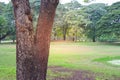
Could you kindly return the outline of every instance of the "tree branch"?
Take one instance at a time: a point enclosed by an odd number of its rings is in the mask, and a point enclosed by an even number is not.
[[[6,34],[1,37],[0,36],[0,40],[2,40],[7,37],[10,33],[10,32],[9,30]]]

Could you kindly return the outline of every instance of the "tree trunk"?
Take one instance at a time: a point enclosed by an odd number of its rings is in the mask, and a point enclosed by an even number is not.
[[[57,40],[57,33],[55,31],[54,36],[54,40]]]
[[[15,43],[15,39],[13,39],[13,43]]]
[[[65,42],[66,38],[66,34],[63,34],[63,39]]]
[[[78,39],[78,32],[76,28],[75,34],[76,42]]]
[[[42,0],[41,3],[40,13],[38,21],[36,35],[35,40],[36,38],[35,43],[35,45],[36,49],[35,47],[36,55],[35,53],[37,62],[38,66],[37,64],[37,69],[38,69],[36,74],[40,74],[37,76],[39,76],[38,80],[46,80],[45,77],[46,77],[47,67],[49,53],[50,41],[50,37],[52,29],[53,21],[54,21],[55,11],[58,4],[58,1],[60,0]]]
[[[74,43],[75,39],[75,33],[73,33],[73,38],[72,40]]]
[[[67,29],[69,29],[67,27],[63,26],[63,40],[66,40]]]
[[[96,42],[95,36],[93,36],[93,42]]]
[[[92,38],[93,42],[96,42],[96,29],[97,28],[93,27],[93,40]]]
[[[41,3],[40,16],[39,16],[37,28],[35,36],[34,35],[33,23],[32,18],[31,11],[30,7],[29,0],[12,0],[13,5],[14,9],[15,20],[16,26],[16,30],[17,50],[17,56],[16,54],[17,62],[17,80],[46,80],[47,65],[49,52],[50,41],[50,37],[53,21],[53,20],[55,13],[56,8],[59,1],[60,0],[41,0]]]
[[[35,79],[34,78],[34,74],[35,76],[34,72],[35,68],[34,63],[34,58],[33,54],[34,56],[33,48],[34,42],[33,29],[32,18],[30,10],[29,0],[12,0],[14,8],[15,21],[16,25],[16,37],[17,43],[16,41],[17,45],[16,47],[17,49],[16,53],[17,52],[16,58],[17,58],[16,64],[17,62],[17,80],[37,80]]]

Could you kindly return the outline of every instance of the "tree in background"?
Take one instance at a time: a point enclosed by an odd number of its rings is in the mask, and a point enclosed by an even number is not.
[[[65,8],[64,4],[59,4],[57,8],[56,13],[55,19],[54,22],[55,20],[53,30],[54,37],[56,36],[54,35],[61,37],[63,37],[63,40],[66,40],[66,35],[67,27],[65,22],[64,21],[64,16],[68,10],[69,9]]]
[[[54,19],[55,11],[57,6],[59,2],[59,0],[41,0],[40,11],[38,20],[37,25],[36,31],[34,33],[33,24],[31,9],[30,5],[29,0],[12,0],[13,5],[14,9],[15,21],[16,25],[17,43],[17,80],[46,80],[47,65],[48,61],[49,50],[50,42],[50,36],[52,28],[52,26]]]
[[[108,10],[106,15],[102,16],[102,18],[98,21],[97,26],[98,24],[97,31],[98,31],[97,34],[98,36],[99,34],[98,39],[98,40],[103,41],[115,41],[120,39],[120,2],[116,2],[118,3],[115,3],[107,8],[107,10]]]
[[[89,20],[85,17],[87,17],[87,14],[82,11],[81,9],[76,9],[78,10],[72,10],[67,12],[65,16],[65,20],[69,26],[70,27],[69,30],[69,34],[71,34],[73,42],[74,41],[80,40],[78,39],[77,39],[79,35],[79,38],[82,38],[84,34],[84,30],[87,25],[88,23],[89,25]],[[82,34],[83,34],[83,35],[82,36]]]
[[[83,9],[85,12],[86,13],[88,14],[88,18],[91,23],[87,26],[87,28],[88,34],[86,31],[88,38],[92,39],[93,42],[96,42],[97,33],[96,35],[97,31],[96,29],[98,25],[97,26],[97,22],[101,19],[102,16],[106,14],[107,10],[106,12],[106,5],[102,3],[95,3],[97,4],[92,4],[85,7]]]
[[[59,4],[56,12],[55,23],[54,22],[53,34],[55,34],[59,37],[63,37],[63,40],[66,40],[69,35],[69,31],[71,28],[71,23],[69,23],[70,19],[69,17],[70,17],[69,13],[73,13],[74,12],[73,9],[78,10],[76,9],[80,9],[81,5],[78,1],[74,0],[73,0],[69,3],[63,4]]]
[[[119,8],[119,2],[114,4],[114,6],[109,6],[102,3],[99,3],[87,5],[86,6],[82,5],[77,1],[76,0],[72,0],[71,2],[64,4],[59,4],[57,8],[56,14],[54,22],[54,25],[52,31],[52,35],[51,39],[54,40],[67,40],[84,41],[90,41],[97,42],[95,41],[100,41],[105,37],[101,37],[99,36],[103,33],[102,32],[100,33],[101,30],[96,28],[100,27],[99,26],[99,24],[97,24],[104,15],[114,10]],[[4,18],[6,21],[6,26],[2,27],[3,30],[5,30],[0,38],[0,39],[5,40],[13,40],[13,43],[16,38],[15,33],[14,23],[15,21],[13,17],[12,8],[12,7],[11,3],[7,4],[1,3],[0,6],[0,16],[4,16]],[[34,29],[35,31],[38,20],[37,18],[39,15],[40,8],[40,4],[38,4],[42,1],[36,0],[30,0],[31,9],[33,22]]]
[[[33,18],[32,16],[33,20],[33,25],[35,29],[37,24],[40,8],[40,6],[41,0],[29,0],[30,2],[31,10],[32,14]]]
[[[9,33],[7,31],[7,21],[4,15],[3,15],[5,8],[5,4],[4,3],[0,3],[0,42],[1,44],[1,40],[5,38]]]
[[[72,0],[71,2],[64,4],[64,7],[70,11],[71,10],[75,10],[79,9],[82,5],[76,0]]]
[[[15,34],[15,30],[14,23],[15,22],[14,19],[12,7],[12,3],[11,2],[8,4],[0,3],[0,12],[1,10],[0,14],[0,18],[1,16],[0,21],[1,19],[0,24],[1,25],[0,32],[1,33],[0,40],[1,40],[5,39],[7,36],[8,39],[12,39],[13,41],[14,42],[16,38]]]
[[[13,12],[12,3],[10,2],[6,5],[5,9],[5,13],[4,16],[6,17],[7,23],[7,27],[9,32],[10,32],[8,36],[9,39],[14,41],[12,42],[14,43],[16,39],[16,35],[14,34],[16,34],[15,29],[15,21]]]
[[[0,16],[0,42],[1,44],[1,40],[5,38],[3,37],[6,37],[8,33],[6,33],[6,28],[7,30],[6,25],[6,18],[5,20],[4,16]]]

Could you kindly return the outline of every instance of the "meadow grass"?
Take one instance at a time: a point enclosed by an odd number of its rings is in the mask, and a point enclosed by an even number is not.
[[[15,62],[16,59],[15,55],[16,57],[15,52],[15,44],[8,44],[10,45],[6,44],[0,44],[0,80],[15,80],[16,68],[16,62],[15,64],[16,60]]]
[[[48,65],[51,66],[60,66],[66,68],[78,70],[87,70],[92,72],[104,74],[104,76],[111,77],[111,76],[115,76],[120,77],[120,66],[115,66],[109,65],[105,62],[108,60],[112,58],[113,59],[120,58],[120,47],[117,45],[111,45],[102,43],[74,43],[68,42],[70,43],[55,42],[57,43],[53,42],[51,44],[50,50],[49,61]],[[16,66],[15,59],[16,61],[15,48],[15,44],[0,44],[0,80],[15,80]],[[58,74],[53,74],[49,69],[48,74],[49,75],[51,75],[56,76],[60,75],[60,73],[57,75]],[[96,80],[98,79],[100,78],[96,78]]]
[[[109,76],[115,75],[116,76],[120,76],[120,66],[116,67],[115,66],[107,65],[108,64],[101,62],[103,61],[98,61],[96,60],[101,59],[105,57],[110,57],[119,58],[116,56],[120,56],[120,47],[115,45],[102,44],[98,43],[72,43],[74,44],[69,43],[69,45],[63,44],[65,45],[60,44],[62,45],[52,45],[51,48],[50,56],[49,61],[49,65],[51,66],[55,65],[53,66],[60,66],[68,68],[76,69],[89,70],[97,73],[101,73],[106,75]],[[104,59],[103,59],[103,60],[107,61]]]

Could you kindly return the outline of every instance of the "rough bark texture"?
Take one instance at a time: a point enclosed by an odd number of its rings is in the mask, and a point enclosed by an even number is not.
[[[58,4],[59,0],[41,0],[41,4],[40,15],[38,21],[37,29],[34,37],[34,31],[33,27],[31,11],[30,7],[29,0],[12,0],[13,5],[14,9],[15,20],[16,22],[16,28],[17,46],[17,56],[16,54],[17,62],[17,80],[46,80],[47,65],[49,52],[50,41],[50,37],[53,21],[55,13],[56,8]]]
[[[36,51],[35,49],[36,53],[36,58],[38,62],[38,67],[37,65],[38,69],[38,73],[41,79],[41,80],[45,80],[47,69],[48,58],[49,54],[50,38],[51,33],[52,29],[53,21],[54,21],[55,11],[58,4],[58,0],[42,0],[41,3],[40,13],[38,21],[36,35],[35,40],[36,38],[35,43],[35,45],[36,49],[35,47]],[[40,80],[39,78],[38,80]]]
[[[27,0],[12,0],[14,8],[15,19],[16,23],[16,29],[17,45],[17,57],[16,55],[17,61],[17,80],[33,80],[32,77],[34,75],[33,70],[34,72],[34,68],[33,63],[34,65],[33,58],[33,54],[34,54],[32,50],[33,49],[34,39],[33,32],[32,19],[30,10],[29,1]]]

